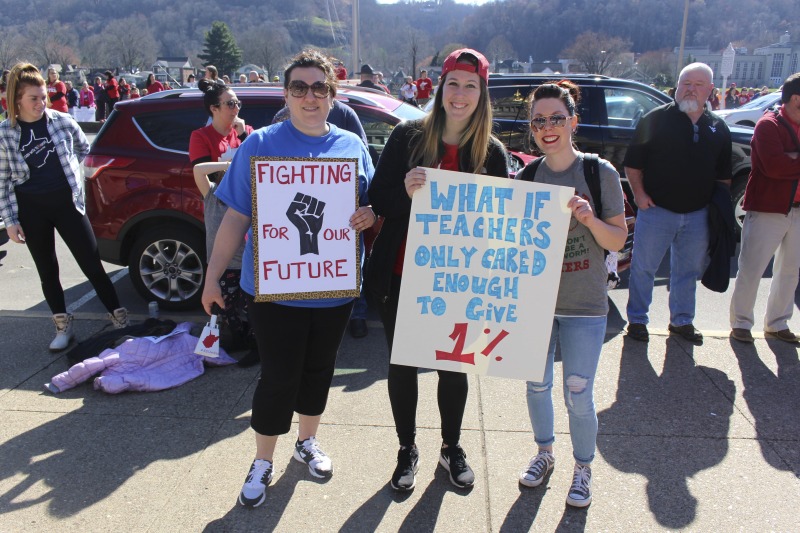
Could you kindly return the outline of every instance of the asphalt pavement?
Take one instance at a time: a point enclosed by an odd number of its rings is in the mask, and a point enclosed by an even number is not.
[[[380,323],[373,318],[366,339],[344,338],[328,405],[318,437],[335,464],[335,476],[325,483],[311,477],[304,466],[291,458],[293,436],[280,439],[275,457],[275,477],[263,506],[246,510],[235,502],[253,454],[253,436],[248,424],[251,397],[259,372],[257,368],[208,368],[205,374],[178,388],[161,392],[106,395],[85,384],[55,396],[41,386],[69,366],[65,357],[47,352],[54,331],[29,254],[0,232],[0,329],[3,333],[0,363],[0,533],[38,531],[78,532],[401,531],[798,531],[796,508],[800,497],[800,369],[797,347],[757,335],[753,346],[728,339],[728,295],[698,289],[697,326],[707,335],[700,347],[666,334],[668,285],[662,271],[656,285],[649,346],[623,337],[626,285],[612,291],[608,333],[597,376],[596,401],[600,427],[594,473],[594,503],[581,511],[564,505],[572,468],[569,433],[557,362],[555,470],[544,485],[532,490],[518,485],[516,477],[534,450],[522,381],[471,377],[462,443],[478,480],[470,492],[454,488],[437,462],[440,424],[436,403],[436,372],[421,371],[418,418],[421,465],[414,492],[396,495],[388,485],[398,449],[385,385],[389,357]],[[60,241],[61,279],[76,317],[77,334],[84,339],[107,327],[104,310]],[[145,319],[148,304],[135,293],[124,268],[106,265],[134,321]],[[200,323],[206,319],[200,312],[162,313],[163,317]],[[762,315],[769,281],[767,272],[756,304],[756,316]],[[790,327],[800,332],[800,318],[794,316]]]

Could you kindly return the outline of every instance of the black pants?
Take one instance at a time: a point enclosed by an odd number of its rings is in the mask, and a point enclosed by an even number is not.
[[[293,413],[316,417],[324,412],[333,375],[337,353],[349,319],[353,303],[327,308],[294,307],[271,303],[257,303],[250,295],[246,295],[248,312],[251,326],[255,334],[261,361],[261,375],[254,394],[251,419],[251,426],[258,434],[272,436],[289,433]]]
[[[416,411],[418,400],[418,368],[407,366],[390,364],[388,376],[388,386],[391,405],[399,440],[400,446],[409,446],[415,443],[416,425]],[[443,442],[449,446],[453,446],[459,443],[461,427],[468,393],[468,384],[467,375],[462,373],[439,370],[437,397],[441,420]],[[393,276],[389,302],[378,306],[390,352],[392,348],[396,320],[401,280],[400,276]]]
[[[51,193],[35,194],[16,192],[18,204],[18,218],[26,239],[26,244],[32,256],[40,278],[45,299],[53,314],[66,312],[65,295],[59,279],[59,266],[55,248],[55,229],[68,247],[83,273],[89,280],[106,309],[111,312],[120,307],[119,300],[112,282],[104,270],[99,257],[96,240],[87,217],[78,212],[73,203],[70,188],[65,188]]]

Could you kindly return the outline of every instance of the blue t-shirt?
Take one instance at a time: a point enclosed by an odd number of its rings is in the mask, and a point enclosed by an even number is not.
[[[355,134],[342,130],[331,124],[329,133],[319,137],[308,136],[297,130],[289,120],[254,131],[248,136],[237,151],[223,179],[214,194],[232,209],[252,219],[252,198],[250,157],[358,158],[359,182],[359,205],[368,205],[367,188],[374,172],[373,166],[368,152],[362,141]],[[242,259],[241,286],[242,290],[251,295],[255,296],[254,265],[252,230],[250,227]],[[347,304],[353,298],[334,298],[275,302],[283,305],[301,307],[333,307]]]

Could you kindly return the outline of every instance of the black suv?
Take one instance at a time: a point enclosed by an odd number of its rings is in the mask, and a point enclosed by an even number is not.
[[[670,102],[671,98],[657,89],[634,81],[597,75],[573,74],[564,75],[554,74],[490,74],[489,85],[495,123],[495,132],[510,150],[534,154],[535,148],[530,132],[525,102],[530,94],[540,84],[567,78],[581,88],[581,100],[578,111],[581,122],[574,137],[580,151],[595,153],[608,160],[618,169],[623,182],[623,188],[632,204],[633,196],[624,174],[622,162],[638,121],[644,114],[657,107]],[[740,228],[743,220],[742,200],[751,165],[750,154],[750,145],[753,129],[729,124],[732,138],[732,158],[733,178],[731,191]]]

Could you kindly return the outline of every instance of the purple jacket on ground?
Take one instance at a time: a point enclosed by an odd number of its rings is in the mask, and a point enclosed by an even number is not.
[[[203,374],[204,370],[204,363],[215,366],[229,365],[237,362],[221,349],[219,358],[210,358],[197,355],[193,352],[199,339],[189,333],[192,324],[188,322],[180,323],[170,334],[160,337],[143,337],[130,339],[115,348],[105,350],[97,356],[89,358],[52,378],[51,383],[60,392],[70,389],[100,373],[94,381],[94,388],[112,394],[128,391],[157,391],[179,386]]]

